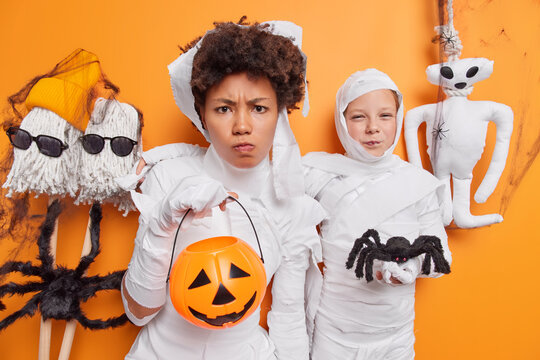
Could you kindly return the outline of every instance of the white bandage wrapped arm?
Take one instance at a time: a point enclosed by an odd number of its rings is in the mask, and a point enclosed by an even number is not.
[[[434,117],[436,109],[436,104],[428,104],[409,110],[406,115],[404,122],[404,133],[408,159],[410,163],[419,167],[422,168],[422,163],[420,155],[418,140],[418,127],[429,118]]]
[[[141,214],[139,221],[140,223],[135,242],[134,252],[124,279],[124,290],[128,293],[130,298],[139,305],[148,309],[158,309],[165,303],[167,275],[171,257],[174,233],[186,210],[191,208],[195,212],[205,211],[220,204],[228,195],[224,188],[219,182],[204,176],[189,176],[184,178],[158,203],[148,199],[149,195],[134,194],[134,200]],[[159,188],[159,183],[152,172],[145,187]]]
[[[207,148],[203,148],[196,145],[184,143],[174,143],[155,147],[143,153],[142,157],[146,163],[146,164],[151,166],[156,164],[164,160],[173,159],[178,157],[189,156],[197,156],[202,155],[206,152]]]
[[[203,156],[208,148],[202,148],[197,145],[182,143],[176,143],[159,146],[151,149],[143,153],[139,162],[133,165],[133,167],[129,173],[121,177],[115,178],[116,183],[123,189],[127,191],[134,190],[143,182],[146,176],[155,165],[162,161],[182,157]],[[141,162],[144,162],[144,167],[140,169]]]
[[[305,193],[309,196],[315,199],[319,199],[320,196],[323,189],[331,183],[337,176],[321,170],[305,165],[303,167]]]
[[[297,214],[291,214],[291,218],[297,218],[287,232],[287,239],[284,240],[282,250],[282,261],[274,276],[272,290],[272,308],[267,317],[270,337],[275,344],[277,360],[309,360],[309,339],[306,326],[305,307],[305,286],[306,272],[309,266],[312,254],[320,252],[320,241],[315,227],[324,217],[324,212],[318,203],[306,196],[304,198],[309,206],[303,207],[302,212]]]

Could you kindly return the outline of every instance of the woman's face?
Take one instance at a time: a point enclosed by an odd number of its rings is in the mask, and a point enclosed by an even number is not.
[[[212,87],[207,91],[205,105],[201,109],[201,119],[209,134],[212,143],[219,155],[230,164],[238,168],[251,168],[259,164],[269,153],[272,146],[278,117],[277,97],[269,80],[265,77],[250,79],[245,72],[226,76],[222,81]]]
[[[382,156],[387,149],[391,147],[394,141],[396,132],[396,117],[397,113],[396,98],[393,92],[387,89],[382,89],[369,92],[361,96],[350,102],[344,113],[345,118],[349,135],[364,147],[369,154],[376,156]]]

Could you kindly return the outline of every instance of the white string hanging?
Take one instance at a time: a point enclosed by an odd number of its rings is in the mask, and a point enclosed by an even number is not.
[[[453,10],[453,0],[448,0],[447,5],[447,12],[448,20],[447,24],[438,26],[435,27],[435,31],[438,33],[441,44],[448,61],[454,61],[458,59],[461,54],[461,51],[463,47],[460,39],[458,35],[458,31],[454,28],[453,19],[454,15]]]
[[[457,61],[461,54],[463,47],[457,31],[454,27],[453,18],[454,18],[453,5],[453,0],[447,0],[447,17],[448,19],[447,24],[436,26],[434,30],[438,33],[438,37],[442,47],[444,54],[449,62]],[[443,90],[446,95],[450,97],[455,96],[467,96],[471,94],[473,90],[473,86],[462,89],[454,89],[443,87]]]

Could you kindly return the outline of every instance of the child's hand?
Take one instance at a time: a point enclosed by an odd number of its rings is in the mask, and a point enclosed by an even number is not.
[[[418,257],[410,259],[404,263],[398,265],[397,263],[393,262],[384,262],[380,272],[379,270],[376,274],[377,279],[389,284],[397,285],[414,283],[420,271],[422,260]]]
[[[380,282],[385,284],[396,285],[402,285],[401,281],[393,274],[398,270],[398,266],[396,263],[392,262],[383,261],[376,259],[373,264],[373,270],[376,279]]]
[[[397,285],[403,284],[402,283],[402,282],[398,280],[398,279],[391,275],[390,275],[389,279],[390,283]],[[383,276],[381,272],[382,271],[377,271],[376,274],[376,278],[381,281],[383,280]],[[387,281],[385,280],[385,282],[389,282]]]
[[[400,272],[398,274],[397,278],[404,284],[410,284],[414,282],[419,274],[421,269],[422,261],[421,257],[415,257],[410,259],[404,263],[399,265]]]

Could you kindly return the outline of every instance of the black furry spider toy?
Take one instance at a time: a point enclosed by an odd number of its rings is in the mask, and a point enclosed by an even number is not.
[[[37,292],[21,309],[8,316],[0,322],[0,330],[4,329],[18,319],[25,316],[32,316],[39,309],[44,320],[51,318],[59,320],[77,320],[83,327],[91,329],[101,329],[120,326],[128,320],[126,314],[106,320],[92,320],[87,318],[79,305],[95,295],[97,291],[104,290],[119,289],[125,270],[114,272],[105,276],[85,276],[85,272],[99,253],[100,222],[102,217],[100,204],[94,204],[90,211],[91,223],[90,227],[91,245],[91,252],[86,256],[82,257],[76,269],[68,269],[61,266],[55,267],[53,258],[50,254],[50,239],[55,227],[55,223],[61,211],[60,203],[56,200],[48,208],[46,218],[41,227],[41,231],[38,241],[39,252],[38,259],[42,263],[38,267],[30,262],[9,261],[0,267],[0,276],[13,272],[19,272],[26,276],[38,276],[42,281],[30,281],[24,284],[10,283],[0,286],[0,299],[6,295],[22,294]],[[0,310],[5,309],[5,305],[0,302]]]
[[[426,255],[422,264],[422,273],[426,275],[430,273],[431,269],[431,260],[433,259],[435,271],[446,274],[450,272],[450,266],[443,254],[443,249],[439,238],[435,236],[421,235],[411,244],[406,238],[397,236],[389,238],[385,245],[381,243],[379,235],[377,231],[373,229],[369,229],[360,238],[356,239],[355,243],[348,257],[345,268],[350,269],[353,267],[356,257],[358,257],[355,273],[358,278],[364,277],[364,268],[366,281],[369,282],[373,280],[373,263],[375,259],[386,261],[392,261],[399,264],[406,262],[409,259],[424,254]],[[374,241],[370,240],[371,237]]]

